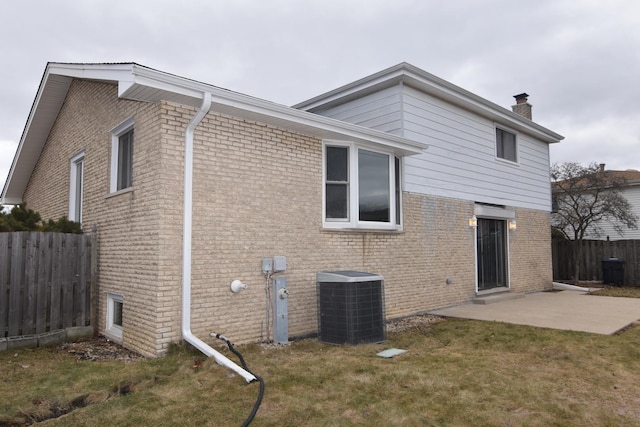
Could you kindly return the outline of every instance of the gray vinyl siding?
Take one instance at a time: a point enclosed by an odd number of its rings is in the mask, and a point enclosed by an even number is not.
[[[547,211],[551,209],[548,144],[522,133],[517,133],[518,163],[514,164],[495,158],[495,125],[501,126],[510,131],[508,124],[499,124],[452,104],[409,87],[397,85],[327,109],[317,113],[334,118],[398,135],[428,144],[429,148],[422,154],[405,158],[404,164],[403,189],[409,192]]]
[[[404,190],[413,192],[490,203],[549,211],[550,207],[549,151],[547,144],[522,133],[517,133],[518,163],[514,164],[495,158],[495,126],[499,124],[439,99],[434,98],[405,86],[403,95],[404,137],[429,144],[429,149],[420,155],[405,158]],[[508,124],[503,124],[504,129],[510,130]]]
[[[607,238],[607,235],[612,240],[640,239],[640,229],[629,229],[623,226],[623,232],[619,233],[615,230],[613,225],[607,222],[603,222],[599,224],[602,230],[599,237],[592,233],[590,233],[585,237],[588,239],[599,239],[603,240]],[[622,191],[622,194],[627,200],[631,206],[632,210],[636,215],[640,216],[640,185],[635,185]]]
[[[402,95],[400,86],[395,86],[357,99],[353,101],[319,112],[318,114],[366,127],[396,135],[402,135]]]

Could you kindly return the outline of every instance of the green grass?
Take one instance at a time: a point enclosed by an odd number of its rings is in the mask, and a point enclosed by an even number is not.
[[[566,426],[640,426],[640,328],[635,327],[613,337],[489,322],[447,320],[388,334],[386,343],[354,346],[330,346],[311,339],[296,341],[282,348],[248,345],[239,347],[250,368],[265,379],[266,387],[264,399],[252,426]],[[198,368],[193,365],[204,357],[186,348],[177,348],[164,358],[130,363],[77,361],[71,354],[51,349],[9,351],[0,354],[0,420],[31,413],[40,402],[66,401],[88,393],[94,398],[88,405],[45,423],[52,426],[149,425],[160,426],[193,425],[236,426],[241,424],[250,412],[258,392],[258,384],[250,384],[207,359]],[[391,347],[406,349],[407,353],[391,359],[378,358],[375,353]],[[122,383],[135,385],[131,394],[110,396],[105,392]]]

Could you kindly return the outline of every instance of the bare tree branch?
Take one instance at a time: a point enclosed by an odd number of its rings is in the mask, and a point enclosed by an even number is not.
[[[575,162],[567,162],[553,165],[551,169],[552,189],[554,211],[551,215],[551,225],[555,231],[569,239],[576,241],[583,240],[586,235],[600,236],[602,232],[601,224],[610,223],[616,231],[621,232],[626,228],[634,229],[638,228],[638,218],[632,211],[631,206],[621,192],[627,185],[627,181],[622,175],[609,171],[602,170],[598,164],[594,163],[584,166]],[[580,250],[574,251],[575,279],[579,280],[579,262],[581,255]]]

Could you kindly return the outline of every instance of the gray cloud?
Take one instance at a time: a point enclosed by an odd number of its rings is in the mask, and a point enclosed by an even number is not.
[[[0,27],[0,50],[3,62],[0,72],[0,177],[4,181],[47,62],[134,62],[283,104],[291,105],[405,60],[507,108],[513,103],[512,95],[526,90],[534,107],[534,120],[564,135],[567,140],[551,147],[552,161],[603,162],[616,169],[640,168],[640,107],[636,105],[640,94],[637,78],[640,73],[640,4],[633,0],[584,1],[564,0],[539,0],[535,2],[517,2],[510,0],[463,0],[443,2],[439,0],[335,0],[313,1],[290,0],[190,1],[143,0],[43,1],[28,0],[2,4],[3,16],[13,16]]]

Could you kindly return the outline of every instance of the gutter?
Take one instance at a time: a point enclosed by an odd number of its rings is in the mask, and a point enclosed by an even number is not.
[[[255,376],[212,348],[191,333],[191,277],[192,233],[193,177],[193,148],[194,132],[196,128],[208,112],[211,106],[211,92],[204,92],[202,105],[188,124],[185,135],[184,182],[183,242],[182,311],[182,337],[190,344],[209,357],[213,357],[217,363],[230,369],[240,375],[249,383],[258,380]]]

